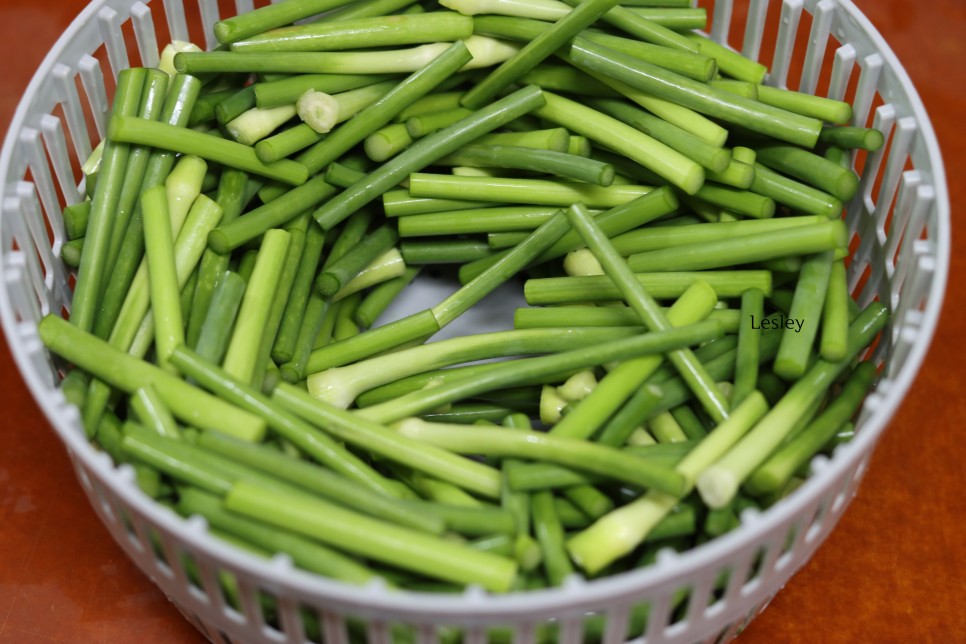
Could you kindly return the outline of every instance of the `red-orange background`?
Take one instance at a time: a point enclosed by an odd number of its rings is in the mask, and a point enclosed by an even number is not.
[[[962,81],[966,53],[966,4],[960,0],[937,0],[915,4],[908,0],[858,0],[857,4],[885,36],[915,82],[938,133],[947,168],[953,212],[952,264],[944,314],[923,370],[879,446],[858,496],[835,532],[738,641],[753,644],[783,642],[966,642],[966,558],[962,539],[966,509],[962,496],[964,447],[963,424],[966,419],[963,319],[966,315],[966,277],[964,230],[957,222],[966,192],[962,180],[966,157],[966,84]],[[202,638],[123,554],[99,523],[76,482],[64,451],[22,382],[3,342],[0,358],[0,640],[21,643],[57,641],[82,642],[195,642]],[[5,131],[19,98],[48,48],[85,4],[84,0],[0,0],[0,41],[5,53],[0,81],[0,131]]]

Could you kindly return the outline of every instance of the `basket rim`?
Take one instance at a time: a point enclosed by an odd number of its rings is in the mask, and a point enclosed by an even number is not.
[[[905,89],[928,152],[936,195],[935,263],[926,309],[922,311],[918,333],[901,368],[890,382],[888,396],[878,396],[877,405],[857,429],[855,439],[841,446],[794,492],[767,511],[743,513],[739,528],[684,553],[666,553],[654,565],[601,579],[586,581],[575,577],[559,588],[491,595],[473,586],[460,595],[390,590],[379,580],[365,586],[355,586],[296,569],[284,555],[265,561],[226,544],[209,534],[203,521],[186,520],[143,494],[133,482],[133,469],[126,464],[116,468],[106,454],[93,450],[80,427],[79,415],[58,390],[51,390],[28,356],[44,351],[36,332],[36,324],[16,321],[7,288],[0,288],[0,319],[11,354],[37,405],[63,441],[73,460],[95,475],[136,512],[173,535],[193,551],[250,577],[268,581],[276,588],[336,602],[357,611],[381,611],[424,616],[430,613],[453,619],[490,616],[519,617],[573,610],[590,605],[605,606],[608,601],[675,584],[701,569],[745,549],[757,541],[757,537],[788,522],[826,491],[827,484],[871,453],[877,441],[904,398],[921,367],[935,333],[943,303],[949,269],[951,224],[948,185],[938,140],[918,92],[898,58],[866,16],[849,0],[831,0],[868,34]],[[57,40],[38,67],[14,113],[0,153],[0,177],[7,178],[17,137],[28,117],[29,98],[35,95],[80,26],[94,19],[103,6],[118,4],[133,6],[138,0],[92,0]],[[6,284],[6,262],[0,262],[0,283]],[[8,196],[10,184],[4,184],[4,200]]]

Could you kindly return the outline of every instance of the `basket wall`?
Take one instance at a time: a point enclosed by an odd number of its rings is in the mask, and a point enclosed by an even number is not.
[[[36,333],[36,323],[44,314],[68,312],[72,277],[57,258],[66,239],[59,211],[82,198],[80,163],[102,136],[116,72],[130,65],[155,65],[160,44],[174,38],[213,45],[209,29],[229,3],[204,0],[143,2],[94,0],[50,52],[18,108],[0,158],[3,195],[0,234],[0,317],[15,359],[42,409],[66,444],[82,486],[117,542],[212,641],[340,643],[352,640],[437,642],[458,628],[467,642],[534,642],[552,621],[562,642],[579,642],[603,620],[603,640],[610,643],[640,638],[647,642],[730,641],[828,536],[854,494],[878,438],[919,368],[937,321],[948,267],[949,208],[938,145],[919,99],[893,53],[848,0],[715,1],[711,35],[770,65],[769,83],[855,101],[854,125],[874,125],[887,135],[887,145],[877,153],[857,156],[855,162],[866,169],[859,193],[849,205],[847,219],[855,252],[849,270],[850,284],[861,305],[878,298],[889,305],[894,318],[871,355],[883,365],[881,380],[861,411],[856,440],[811,463],[813,474],[795,494],[765,513],[745,512],[740,529],[683,555],[665,552],[651,568],[592,583],[575,579],[564,588],[513,597],[491,597],[471,589],[459,597],[392,593],[378,585],[358,589],[299,572],[285,556],[262,562],[211,539],[202,521],[185,521],[152,502],[137,489],[131,467],[117,467],[87,444],[78,413],[55,388],[63,367],[45,351]],[[632,609],[649,606],[645,630],[630,628]],[[227,574],[237,582],[237,597],[225,597],[220,578]],[[673,610],[673,595],[686,591],[686,610]],[[236,0],[230,12],[251,10],[252,0]],[[712,590],[720,575],[728,579],[723,593]]]

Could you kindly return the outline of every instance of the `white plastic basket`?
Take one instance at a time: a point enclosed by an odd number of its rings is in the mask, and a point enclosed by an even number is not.
[[[826,83],[833,99],[854,91],[855,125],[873,125],[887,134],[887,146],[866,158],[862,187],[848,208],[849,229],[858,239],[849,281],[861,305],[877,298],[889,305],[893,319],[871,356],[884,365],[880,381],[861,409],[855,440],[812,462],[812,476],[792,495],[765,513],[744,512],[739,529],[685,554],[666,552],[649,568],[593,582],[573,578],[564,588],[510,596],[489,596],[475,588],[458,596],[392,592],[381,586],[353,587],[295,570],[287,557],[261,561],[211,538],[203,521],[184,520],[141,494],[129,466],[116,467],[86,442],[78,413],[55,387],[59,365],[39,342],[35,324],[44,314],[69,310],[71,277],[58,258],[65,236],[60,213],[63,206],[80,200],[78,159],[84,159],[103,133],[113,77],[130,64],[154,65],[166,36],[211,44],[210,27],[220,16],[217,0],[201,0],[189,7],[178,0],[147,4],[130,0],[93,0],[58,41],[37,72],[15,114],[0,157],[3,192],[0,225],[0,318],[14,357],[35,398],[66,445],[79,478],[94,507],[119,544],[212,641],[304,642],[306,610],[318,618],[319,642],[338,643],[363,638],[386,643],[403,633],[420,643],[438,642],[442,627],[460,628],[467,643],[484,642],[494,626],[517,642],[533,642],[539,624],[556,621],[561,642],[581,642],[587,615],[606,617],[605,642],[642,638],[647,642],[729,641],[748,623],[826,538],[853,497],[877,440],[908,389],[924,357],[938,320],[949,264],[949,203],[939,148],[923,106],[902,67],[878,33],[848,0],[744,0],[737,4],[749,10],[742,50],[753,58],[775,45],[768,83],[780,86],[800,75],[796,88],[806,92]],[[722,42],[741,25],[732,25],[733,1],[716,0],[711,35]],[[237,579],[241,609],[232,608],[217,579],[226,571]],[[626,632],[632,606],[650,605],[645,633]],[[685,616],[671,613],[671,597],[682,588],[689,592]],[[258,594],[275,598],[278,619],[270,622],[261,607]],[[192,585],[184,566],[186,556],[196,564],[202,583]],[[724,593],[712,596],[714,580],[723,573],[729,578]],[[236,0],[235,12],[251,10],[253,0]],[[205,34],[189,29],[188,10]],[[778,21],[765,20],[769,11],[781,11]]]

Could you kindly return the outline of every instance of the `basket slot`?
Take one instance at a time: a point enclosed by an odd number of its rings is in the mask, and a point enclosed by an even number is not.
[[[831,0],[822,0],[817,6],[813,18],[808,41],[808,45],[804,59],[801,79],[799,83],[798,91],[808,93],[814,93],[820,76],[831,29],[831,25],[835,7]]]
[[[513,634],[513,644],[534,644],[537,640],[537,624],[533,622],[523,622],[514,625]],[[624,641],[623,635],[620,641]]]
[[[51,257],[52,252],[49,245],[40,252],[37,237],[41,236],[33,229],[43,220],[39,218],[39,204],[35,193],[31,190],[29,194],[24,194],[25,189],[30,190],[30,184],[23,183],[18,185],[18,190],[21,194],[20,203],[21,218],[18,227],[20,246],[25,255],[26,274],[29,286],[38,305],[36,312],[39,316],[37,320],[52,310],[49,294],[46,273],[42,264],[42,253],[46,253],[48,261],[52,261]]]
[[[40,339],[34,321],[18,321],[13,339],[19,340],[18,346],[22,348],[23,354],[17,358],[17,363],[23,365],[22,360],[27,363],[24,368],[28,367],[34,369],[35,376],[43,385],[52,389],[59,380],[58,375],[58,367]],[[79,416],[75,411],[71,411],[68,420],[76,424],[71,425],[78,433],[82,432],[79,422]],[[7,270],[6,263],[3,270]]]
[[[413,628],[416,644],[438,644],[439,638],[436,627],[431,624],[421,624]]]
[[[39,131],[33,128],[24,128],[20,134],[20,139],[28,159],[29,177],[32,181],[18,183],[17,191],[22,194],[24,199],[31,200],[30,194],[35,190],[43,210],[35,217],[25,216],[32,240],[43,262],[45,276],[51,271],[53,263],[51,246],[54,245],[58,248],[65,238],[65,233],[59,216],[43,217],[44,213],[61,213],[61,203],[54,185],[50,167]],[[48,221],[51,226],[51,234],[43,229]]]
[[[130,67],[130,64],[121,27],[121,20],[118,12],[109,7],[104,7],[97,14],[99,29],[107,51],[109,63],[114,77],[121,71]]]
[[[322,641],[326,644],[349,644],[348,629],[343,616],[337,613],[330,611],[324,611],[321,615],[321,625]]]
[[[257,632],[268,638],[278,641],[284,641],[284,637],[272,626],[266,622],[261,600],[264,591],[246,577],[237,577],[236,583],[240,610],[246,625],[246,629]]]
[[[217,0],[199,0],[199,6],[202,24],[205,36],[206,46],[207,49],[212,49],[219,44],[217,40],[214,36],[213,26],[219,19],[219,12]]]
[[[723,601],[729,604],[737,604],[742,601],[748,596],[747,585],[760,574],[763,551],[763,541],[759,540],[745,548],[743,552],[734,557],[734,566],[730,572],[723,596]],[[741,526],[760,524],[760,512],[753,508],[746,508],[738,515]]]
[[[103,75],[99,61],[92,56],[86,55],[80,60],[79,67],[81,79],[95,123],[99,140],[104,138],[106,122],[109,107]]]
[[[643,598],[643,603],[638,604],[639,610],[643,609],[646,619],[644,627],[644,642],[664,642],[668,637],[669,626],[674,622],[674,612],[679,603],[680,591],[680,581],[673,581],[662,585],[652,593]],[[656,553],[654,565],[659,569],[668,570],[674,570],[679,564],[679,553],[671,547],[663,547]],[[628,635],[637,635],[633,632]]]
[[[889,393],[889,391],[894,382],[884,375],[876,384],[876,389],[868,395],[857,415],[856,425],[857,426],[866,420],[876,409],[876,404],[882,404]],[[840,445],[835,450],[848,449],[848,445]],[[898,325],[895,331],[897,335],[904,329]],[[911,311],[910,314],[920,314],[915,311]]]
[[[756,62],[759,58],[764,30],[764,26],[769,6],[769,0],[751,0],[748,13],[742,48],[742,54]]]
[[[740,588],[742,581],[748,577],[747,572],[737,573],[736,570],[746,570],[751,559],[746,554],[737,565],[730,561],[727,565],[717,570],[715,574],[715,581],[721,578],[718,584],[718,592],[713,595],[708,605],[690,613],[689,622],[700,624],[715,624],[719,623],[721,616],[730,611],[735,602],[740,601]]]
[[[188,562],[196,562],[197,558],[179,546],[176,540],[165,533],[159,533],[159,544],[163,557],[156,557],[154,562],[155,566],[175,582],[181,588],[192,587],[199,597],[203,596],[197,579],[193,579],[188,570]],[[200,533],[206,529],[204,521],[191,516],[187,521],[190,531]]]
[[[137,554],[136,559],[143,568],[149,569],[154,573],[156,569],[169,579],[172,575],[170,571],[166,565],[158,567],[157,562],[158,553],[152,540],[150,526],[143,519],[136,516],[132,517],[131,513],[113,494],[109,501],[117,521],[112,532],[115,539],[122,544],[125,540],[133,546]],[[132,465],[125,463],[117,467],[114,473],[123,484],[133,488],[137,486],[137,474],[135,469]]]
[[[40,126],[48,153],[50,165],[53,169],[66,205],[71,205],[83,200],[83,196],[78,189],[71,166],[66,139],[60,119],[50,115],[44,115],[41,119]],[[54,230],[56,240],[58,236],[61,219],[57,217],[50,217],[49,221]],[[59,238],[63,239],[63,233]]]
[[[560,621],[560,634],[558,640],[559,644],[579,644],[583,641],[584,627],[584,621],[580,618],[567,618]]]
[[[918,319],[920,309],[925,305],[923,297],[909,298],[910,293],[919,293],[924,295],[927,291],[921,284],[917,284],[918,291],[909,291],[907,284],[915,281],[909,277],[917,274],[930,278],[934,270],[934,264],[930,262],[935,250],[930,242],[919,238],[924,234],[928,214],[935,206],[936,198],[935,189],[930,185],[922,184],[909,191],[915,194],[910,208],[904,234],[905,241],[898,250],[898,256],[890,248],[886,251],[890,257],[896,256],[895,271],[892,284],[894,292],[893,299],[898,298],[899,290],[904,288],[905,296],[895,308],[900,319],[915,313]]]
[[[854,276],[863,270],[867,264],[868,258],[863,258],[856,255],[857,240],[861,240],[862,234],[861,228],[863,217],[868,217],[867,212],[859,213],[857,208],[848,211],[845,216],[845,220],[848,226],[849,234],[849,248],[853,251],[850,257],[850,262],[848,267],[850,276]],[[850,292],[854,294],[855,286],[851,281],[849,287]]]
[[[797,559],[801,561],[807,530],[812,518],[818,508],[813,504],[803,509],[797,516],[787,533],[779,555],[775,562],[774,568],[776,572],[784,572]]]
[[[184,6],[182,0],[163,0],[167,22],[171,40],[190,41],[185,14]]]
[[[848,503],[851,499],[851,495],[846,491],[843,481],[836,481],[834,487],[835,491],[830,511],[834,516],[841,516],[847,507]]]
[[[112,533],[116,541],[123,546],[126,540],[133,545],[135,563],[153,577],[173,578],[170,567],[161,559],[160,541],[152,538],[159,533],[131,508],[123,503],[116,495],[112,494],[109,501],[117,520]],[[118,468],[117,473],[125,486],[136,487],[136,469],[126,464]]]
[[[662,592],[654,596],[649,603],[649,608],[647,614],[647,621],[644,638],[646,642],[662,641],[665,631],[671,619],[672,608],[670,600],[671,596],[671,592]]]
[[[671,629],[678,629],[682,632],[694,628],[697,623],[703,621],[706,609],[714,602],[713,594],[717,579],[717,575],[704,573],[690,589],[683,621],[674,625]]]
[[[220,578],[221,571],[216,567],[214,562],[204,557],[198,557],[190,555],[196,564],[197,574],[200,581],[200,592],[196,595],[202,604],[207,617],[217,616],[217,623],[221,625],[232,624],[245,624],[245,619],[242,614],[231,605],[227,599]]]
[[[922,321],[922,313],[917,309],[909,309],[905,305],[902,311],[895,314],[894,318],[892,338],[894,347],[893,354],[895,360],[903,360],[907,359],[913,346]],[[896,375],[897,369],[890,364],[886,366],[886,374],[891,377]]]
[[[159,60],[159,50],[156,33],[150,9],[143,2],[137,2],[132,7],[131,13],[132,23],[140,57],[144,66],[149,67],[157,67]]]
[[[646,595],[639,593],[631,597],[635,600],[633,604],[622,604],[615,606],[615,609],[626,611],[626,624],[619,629],[614,629],[615,636],[614,643],[628,641],[639,642],[644,639],[647,625],[651,618],[652,610],[651,603],[653,599],[653,591],[649,588]],[[655,592],[670,594],[669,587]]]
[[[713,9],[711,29],[709,34],[712,39],[721,44],[727,45],[728,36],[731,26],[732,20],[733,4],[733,0],[716,0]]]
[[[300,610],[299,604],[290,597],[286,596],[277,596],[276,609],[281,630],[286,636],[286,641],[291,642],[304,642],[307,638],[305,626]]]
[[[848,286],[860,307],[864,307],[879,297],[880,292],[886,299],[889,293],[883,287],[883,280],[889,281],[885,273],[885,253],[875,233],[875,211],[866,209],[867,203],[860,205],[854,202],[854,206],[850,212],[853,216],[848,219],[850,229],[858,236],[859,242],[854,251],[849,269]]]
[[[37,321],[42,317],[43,301],[43,279],[36,253],[32,248],[33,244],[29,239],[24,219],[23,196],[4,199],[4,220],[7,225],[4,228],[4,248],[11,249],[9,265],[17,271],[9,279],[16,279],[18,290],[17,297],[13,298],[18,321]]]
[[[774,54],[768,76],[768,84],[784,88],[787,82],[789,68],[795,47],[795,42],[803,8],[802,0],[784,0],[781,9],[780,25]]]
[[[834,493],[830,507],[834,509],[840,514],[844,512],[850,502],[855,496],[869,464],[869,453],[866,453],[851,469],[843,471],[834,482],[829,497]],[[883,392],[887,393],[891,382],[884,380],[880,381],[882,392],[877,390],[863,402],[863,408],[886,404]],[[832,456],[834,457],[841,451],[850,448],[848,444],[838,446]]]
[[[754,594],[760,587],[771,587],[773,578],[778,577],[780,572],[776,568],[776,563],[783,551],[788,532],[785,530],[770,533],[761,543],[759,550],[761,562],[752,578],[745,583],[742,590],[746,597]]]
[[[871,453],[867,453],[859,460],[852,473],[852,480],[857,487],[859,485],[864,477],[868,469],[869,462],[871,457]],[[865,404],[869,404],[868,399]]]
[[[872,54],[863,58],[860,64],[861,69],[853,105],[853,114],[852,125],[864,126],[867,122],[879,83],[884,63],[881,54]]]
[[[866,242],[870,235],[862,238],[860,249],[864,248],[866,253],[871,255],[871,260],[860,264],[861,271],[850,272],[849,283],[855,285],[851,291],[856,302],[860,308],[865,308],[872,302],[879,299],[879,293],[884,291],[882,287],[885,280],[884,271],[879,261],[881,254],[881,250],[877,245]],[[879,344],[875,350],[880,353],[883,349],[883,343]]]
[[[919,296],[915,301],[916,308],[924,308],[927,294],[934,279],[937,267],[934,243],[930,240],[917,240],[913,242],[914,258],[914,269],[908,281],[907,289],[909,293],[917,294]],[[916,339],[914,335],[908,339],[910,344],[915,343]],[[914,312],[909,310],[910,315]]]
[[[829,483],[824,494],[824,502],[827,507],[826,512],[826,516],[834,526],[846,508],[848,503],[852,496],[849,486],[849,476],[847,471],[833,478]]]
[[[849,281],[850,291],[857,295],[857,302],[863,307],[878,297],[880,293],[886,297],[888,292],[882,286],[883,280],[888,281],[891,276],[886,274],[887,259],[883,241],[878,234],[878,222],[887,219],[901,170],[908,158],[907,154],[911,140],[911,133],[902,134],[895,129],[889,144],[866,158],[864,176],[857,195],[849,211],[852,216],[849,220],[850,229],[859,234],[860,242],[853,256],[852,264],[858,270],[850,270]],[[886,133],[893,129],[895,111],[892,105],[882,105],[876,112],[874,127]],[[873,202],[871,197],[877,178],[884,175],[880,183],[877,201]],[[881,175],[883,157],[888,154],[885,174]],[[866,282],[865,272],[871,273]],[[881,200],[887,193],[888,197],[885,201]]]
[[[865,155],[862,171],[862,178],[855,199],[862,202],[855,207],[861,209],[862,213],[872,217],[877,213],[888,213],[888,206],[880,204],[879,195],[874,201],[872,195],[878,184],[881,197],[883,159],[887,158],[891,164],[896,156],[902,156],[904,164],[906,157],[901,146],[907,151],[909,146],[908,141],[900,141],[895,127],[896,123],[896,114],[893,104],[880,105],[876,112],[872,126],[882,132],[887,141],[878,151]],[[875,230],[879,224],[872,224],[870,233]]]
[[[78,159],[83,160],[89,157],[92,151],[92,146],[90,132],[87,126],[76,83],[76,76],[69,66],[58,63],[53,68],[51,74],[58,93],[63,99],[62,105],[67,125],[67,130],[71,140]]]
[[[253,0],[235,0],[236,11],[236,15],[249,12],[254,9],[254,5]]]
[[[878,366],[880,366],[891,360],[895,346],[889,341],[891,326],[885,332],[881,334],[881,341],[877,338],[872,348],[862,355],[863,359],[869,361]],[[891,322],[893,328],[896,322]]]
[[[62,208],[51,173],[51,168],[39,131],[33,128],[24,128],[19,135],[28,159],[28,165],[32,182],[18,182],[17,190],[27,202],[37,200],[31,197],[35,190],[41,202],[36,206],[42,206],[42,211],[25,216],[32,240],[43,262],[45,275],[50,275],[54,269],[54,263],[52,246],[58,249],[65,239],[65,233],[60,213]],[[51,278],[45,286],[52,286]],[[45,228],[50,225],[50,232]]]
[[[934,198],[934,192],[930,187],[924,186],[922,174],[915,169],[902,172],[899,183],[897,203],[892,216],[891,224],[887,231],[884,225],[877,225],[877,231],[885,237],[885,248],[893,274],[893,307],[898,310],[905,308],[904,304],[898,301],[899,290],[906,273],[903,259],[908,256],[900,252],[921,234],[924,223],[924,214],[930,201]],[[905,240],[910,240],[909,244],[905,244]]]
[[[392,644],[392,637],[390,627],[386,621],[375,619],[371,619],[366,627],[367,643],[372,644]]]
[[[628,628],[630,624],[630,616],[631,608],[629,605],[621,604],[613,607],[605,613],[604,631],[602,640],[604,644],[617,644],[625,641]]]
[[[480,626],[472,626],[465,629],[462,640],[463,644],[487,644],[488,639],[486,629]],[[375,640],[369,640],[375,644],[376,644]],[[386,641],[391,643],[391,639]]]
[[[881,245],[885,246],[887,242],[887,236],[884,227],[887,218],[885,214],[891,212],[901,176],[909,161],[909,151],[918,132],[918,128],[915,121],[912,117],[905,117],[899,119],[894,130],[888,156],[875,203],[877,212],[881,213],[877,220],[876,228],[877,238]]]
[[[827,521],[828,510],[830,506],[830,497],[824,496],[820,498],[816,504],[814,513],[804,531],[804,543],[810,546],[817,547],[834,526],[834,521]],[[809,464],[810,473],[818,473],[828,466],[829,460],[825,455],[816,455]]]
[[[44,215],[32,184],[20,181],[17,185],[21,212],[25,227],[29,230],[29,238],[36,253],[29,253],[28,265],[35,278],[31,284],[41,305],[41,314],[45,315],[53,311],[58,311],[69,302],[69,289],[63,268],[56,256],[65,237],[59,215],[49,218],[50,232],[46,229]],[[27,248],[26,237],[21,235],[21,248]]]
[[[93,480],[90,488],[89,499],[96,510],[112,534],[119,541],[118,537],[127,535],[126,527],[120,525],[118,515],[103,482],[99,480]],[[114,466],[108,454],[102,452],[97,454],[104,469],[109,469]],[[140,543],[136,542],[136,547],[140,551]]]
[[[827,96],[832,99],[837,100],[844,100],[857,57],[856,50],[851,45],[847,44],[837,48],[834,55],[829,88]]]
[[[25,258],[21,252],[12,252],[5,257],[3,267],[6,288],[9,289],[9,296],[14,317],[18,324],[27,324],[31,321],[37,319],[30,313],[37,303],[31,304],[31,298],[28,294],[29,289],[25,285]]]

